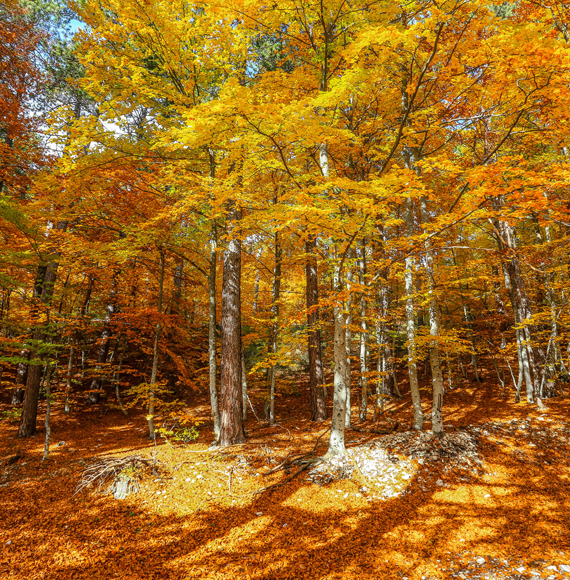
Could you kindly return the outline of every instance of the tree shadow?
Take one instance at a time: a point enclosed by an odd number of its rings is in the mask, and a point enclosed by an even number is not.
[[[142,493],[118,503],[109,496],[73,495],[82,466],[77,463],[63,461],[66,451],[47,464],[35,463],[26,475],[23,470],[1,492],[0,544],[2,548],[0,578],[142,578],[178,579],[187,578],[245,578],[263,580],[282,578],[332,579],[351,578],[447,578],[449,561],[500,555],[511,562],[536,560],[567,563],[570,556],[570,533],[566,519],[570,507],[568,445],[562,450],[518,445],[514,434],[514,445],[508,446],[487,439],[479,441],[486,472],[480,476],[473,474],[469,484],[447,479],[450,487],[434,485],[435,480],[443,476],[442,466],[421,467],[410,481],[405,495],[382,501],[358,497],[360,485],[346,481],[321,487],[299,477],[285,486],[257,496],[242,497],[204,504],[199,513],[190,513],[181,505],[170,505],[166,513],[157,513],[155,505],[141,503]],[[131,419],[113,419],[110,437],[108,421],[82,426],[80,414],[57,432],[77,435],[69,444],[83,450],[82,458],[124,450],[128,452],[150,446],[141,433],[140,447],[133,437]],[[497,398],[477,384],[474,391],[448,398],[451,421],[458,427],[469,421],[491,420],[506,421],[519,417],[541,416],[534,408]],[[275,444],[275,433],[270,429],[256,430],[255,441]],[[552,415],[567,420],[568,404],[554,401]],[[285,436],[282,442],[295,445],[293,419],[285,425],[294,434]],[[428,492],[422,488],[428,469],[432,471]],[[296,422],[301,427],[315,431],[324,428]],[[42,447],[40,436],[32,447]]]

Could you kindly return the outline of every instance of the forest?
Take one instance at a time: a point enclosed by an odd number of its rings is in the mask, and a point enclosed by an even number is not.
[[[569,486],[570,408],[570,4],[565,0],[476,1],[472,0],[213,0],[4,0],[0,5],[0,500],[5,518],[0,527],[1,578],[406,578],[410,580],[570,578]]]

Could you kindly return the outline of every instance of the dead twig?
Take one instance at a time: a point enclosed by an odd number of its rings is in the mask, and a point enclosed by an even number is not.
[[[308,459],[308,465],[314,462],[309,458],[313,458],[316,450],[321,439],[330,429],[329,426],[317,439],[314,446],[312,450],[306,453],[295,455],[290,454],[278,465],[274,467],[263,473],[264,476],[266,476],[276,472],[282,469],[286,469],[296,464],[297,465],[303,463],[303,460]]]
[[[315,443],[315,445],[312,452],[314,453],[316,450],[320,440],[329,430],[330,432],[331,427],[329,426],[317,439]]]
[[[81,479],[75,491],[74,496],[90,487],[97,485],[100,492],[106,482],[112,478],[113,482],[111,488],[116,480],[121,477],[128,477],[130,481],[134,483],[133,487],[138,488],[136,473],[140,467],[150,467],[152,464],[153,473],[157,463],[156,456],[152,458],[148,458],[141,455],[130,455],[125,457],[104,457],[84,470],[81,475]]]

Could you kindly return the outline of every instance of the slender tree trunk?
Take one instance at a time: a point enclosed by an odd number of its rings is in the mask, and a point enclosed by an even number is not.
[[[115,271],[113,274],[113,284],[106,310],[105,319],[98,347],[97,362],[95,368],[95,375],[92,380],[87,398],[87,403],[92,404],[97,404],[100,399],[103,380],[102,373],[108,357],[111,333],[111,325],[112,319],[115,313],[117,293],[116,286],[116,278],[119,272]]]
[[[550,307],[551,319],[551,339],[553,346],[553,355],[554,365],[553,374],[555,374],[557,369],[563,376],[568,374],[560,349],[560,341],[558,331],[558,318],[557,311],[558,300],[554,286],[555,284],[554,274],[545,275],[545,284],[547,291],[547,300]],[[552,243],[550,226],[545,226],[545,238],[548,245]],[[540,228],[537,223],[539,234],[539,243],[542,243],[542,238],[540,234]]]
[[[499,220],[498,225],[502,240],[510,254],[505,264],[511,288],[511,298],[516,324],[524,327],[520,332],[521,347],[520,352],[522,367],[526,385],[526,393],[527,401],[532,403],[539,391],[541,372],[534,363],[534,358],[530,320],[532,313],[525,283],[521,271],[514,238],[514,232],[512,227],[506,220]],[[531,375],[531,366],[535,369],[534,385]]]
[[[115,392],[118,406],[121,411],[123,415],[128,416],[128,413],[123,404],[122,399],[120,393],[120,376],[123,362],[126,351],[127,345],[127,340],[124,336],[119,338],[120,346],[120,352],[118,364],[116,369],[113,373],[112,380],[112,387],[115,386]]]
[[[275,232],[274,259],[274,271],[272,293],[272,304],[271,308],[272,320],[270,346],[270,351],[272,355],[272,366],[269,371],[270,386],[269,391],[269,407],[268,412],[270,425],[274,425],[275,410],[274,412],[275,402],[276,364],[275,358],[277,351],[280,306],[279,304],[280,298],[282,255],[282,250],[279,237],[279,232]]]
[[[236,223],[240,217],[236,210],[232,209],[228,227],[233,229],[229,234],[233,234],[224,253],[222,292],[222,322],[221,383],[221,425],[219,441],[220,446],[228,446],[246,442],[243,423],[241,373],[241,260],[241,241],[237,238]]]
[[[49,452],[50,441],[51,433],[50,423],[51,405],[51,392],[50,388],[52,371],[52,367],[51,363],[48,363],[47,368],[47,373],[45,385],[46,401],[45,429],[45,438],[44,453],[42,459],[43,462],[48,458]]]
[[[74,361],[75,347],[73,342],[74,338],[71,338],[72,342],[70,346],[70,350],[69,355],[67,372],[66,379],[66,383],[65,402],[64,411],[67,415],[70,411],[70,397],[72,390],[72,377]]]
[[[422,430],[423,426],[423,416],[421,404],[421,399],[417,375],[416,352],[416,337],[414,303],[413,274],[414,260],[412,256],[408,255],[405,260],[405,282],[406,302],[405,306],[406,316],[406,326],[408,357],[408,370],[410,387],[414,416],[414,430]],[[409,236],[413,235],[413,206],[412,199],[408,197],[407,202],[408,205],[406,217],[408,232]]]
[[[436,436],[443,436],[443,424],[442,413],[443,405],[444,387],[439,346],[437,340],[440,335],[438,310],[435,292],[435,271],[433,251],[428,238],[425,243],[426,257],[426,271],[428,279],[428,288],[429,304],[428,308],[430,324],[430,335],[432,338],[429,351],[430,355],[430,362],[432,377],[433,402],[432,409],[432,431]],[[423,223],[427,225],[428,219],[426,199],[423,196],[420,200],[420,209]]]
[[[333,309],[334,325],[334,379],[333,406],[330,438],[328,451],[325,457],[329,457],[345,453],[345,420],[347,396],[347,389],[346,385],[347,369],[346,331],[347,317],[341,301],[337,300]],[[341,288],[342,274],[338,269],[335,273],[335,286],[338,292]]]
[[[388,281],[389,271],[386,266],[383,270],[383,275],[379,283],[379,287],[377,291],[377,299],[379,314],[377,321],[376,335],[378,348],[377,367],[377,373],[376,402],[374,410],[373,420],[377,421],[379,414],[384,412],[385,399],[388,395],[392,395],[393,374],[390,370],[393,368],[392,355],[388,339],[388,317],[390,301],[390,289]],[[374,254],[377,260],[381,261],[386,259],[386,244],[384,228],[379,226],[379,238],[382,244],[375,243],[374,248]]]
[[[360,414],[359,418],[360,422],[365,422],[367,417],[368,397],[369,386],[368,375],[368,330],[367,309],[366,294],[363,292],[360,299],[360,313],[361,321],[360,344],[361,401]],[[359,267],[359,283],[362,289],[366,282],[366,240],[363,240],[361,247],[361,253]]]
[[[247,373],[247,369],[246,367],[243,347],[242,345],[241,360],[241,372],[242,394],[242,405],[243,421],[245,422],[247,418],[247,400],[248,396]]]
[[[210,259],[208,279],[209,305],[209,343],[208,347],[209,357],[209,389],[215,439],[218,441],[220,432],[220,416],[217,385],[216,335],[217,309],[216,294],[217,254],[217,231],[216,224],[213,223],[210,244]]]
[[[377,421],[379,413],[383,413],[384,407],[384,401],[387,381],[386,380],[385,372],[386,366],[386,354],[385,343],[386,337],[385,328],[386,328],[384,319],[379,319],[377,325],[376,331],[378,351],[377,365],[376,402],[374,410],[373,421]]]
[[[351,369],[352,341],[352,329],[351,327],[353,318],[352,313],[352,298],[351,289],[353,285],[353,271],[352,262],[354,258],[354,251],[351,247],[348,254],[349,265],[347,269],[347,281],[346,285],[348,292],[348,297],[346,301],[346,348],[347,352],[346,373],[345,386],[346,384],[346,402],[345,427],[350,429],[352,416],[351,411]]]
[[[165,266],[165,256],[164,249],[160,248],[160,254],[158,296],[157,310],[159,319],[156,325],[153,349],[153,358],[151,375],[149,389],[149,404],[148,415],[149,439],[154,440],[156,436],[154,420],[155,406],[155,391],[157,379],[159,359],[159,352],[160,338],[162,327],[160,317],[162,313],[163,294]]]
[[[323,388],[324,376],[320,345],[321,337],[319,325],[318,292],[317,258],[316,251],[316,238],[310,235],[305,244],[306,256],[306,293],[308,333],[309,377],[311,401],[311,420],[320,422],[326,419],[327,415]]]

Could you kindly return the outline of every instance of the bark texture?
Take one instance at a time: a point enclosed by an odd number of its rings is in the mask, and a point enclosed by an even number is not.
[[[222,330],[221,375],[221,425],[219,441],[219,446],[228,446],[245,442],[245,435],[243,422],[241,372],[242,368],[241,361],[242,346],[241,341],[241,299],[240,295],[241,275],[241,242],[233,237],[229,242],[224,254],[222,293],[222,318],[221,322]]]

